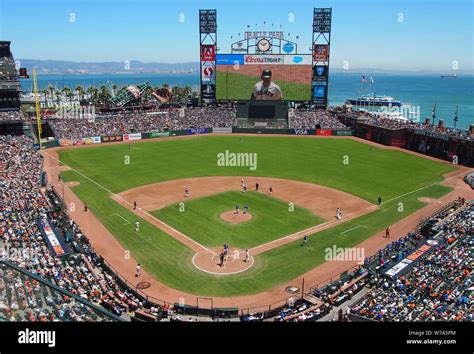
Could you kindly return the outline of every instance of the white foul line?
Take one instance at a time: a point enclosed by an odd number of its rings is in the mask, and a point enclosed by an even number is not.
[[[116,197],[121,200],[126,204],[131,206],[132,204],[118,194],[113,193],[112,191],[101,185],[90,178],[66,164],[61,161],[43,150],[43,153],[47,155],[51,158],[64,165],[70,168],[71,171],[75,172],[81,176],[85,178],[96,185],[100,188],[104,190],[111,195]],[[148,213],[142,210],[143,213],[159,222],[168,227],[185,238],[189,240],[212,254],[216,255],[216,253],[209,249],[192,239],[175,229]],[[165,232],[166,231],[160,230],[169,236],[173,237],[173,236]]]
[[[116,215],[121,218],[125,221],[126,221],[126,224],[122,224],[125,225],[130,224],[130,222],[119,214],[118,213],[114,213],[110,215]]]
[[[341,232],[341,234],[345,234],[347,232],[351,231],[360,227],[366,228],[367,230],[367,227],[362,225],[358,225],[348,230]]]

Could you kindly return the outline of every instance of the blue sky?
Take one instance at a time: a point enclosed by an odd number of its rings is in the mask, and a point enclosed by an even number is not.
[[[331,67],[342,69],[344,61],[348,61],[350,69],[365,68],[377,68],[391,70],[431,70],[443,72],[452,72],[453,61],[457,61],[460,71],[474,71],[473,47],[473,0],[467,0],[289,0],[242,0],[238,1],[224,0],[126,0],[0,0],[0,40],[11,40],[15,58],[84,61],[115,61],[134,60],[175,63],[199,60],[198,8],[218,9],[218,45],[223,53],[230,51],[231,34],[234,40],[247,29],[247,24],[262,31],[282,28],[295,41],[298,34],[298,47],[309,49],[311,41],[312,7],[333,7],[333,19],[331,53]],[[69,22],[71,12],[75,15],[75,22]],[[294,15],[294,22],[288,22],[290,12]],[[184,22],[179,22],[180,14],[184,14]],[[404,21],[399,23],[400,13]]]

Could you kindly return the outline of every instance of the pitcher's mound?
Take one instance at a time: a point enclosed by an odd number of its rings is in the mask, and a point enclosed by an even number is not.
[[[235,215],[235,211],[226,211],[220,215],[220,217],[223,221],[231,223],[236,223],[234,224],[246,222],[252,219],[252,215],[249,213],[243,214],[243,212],[242,211]]]

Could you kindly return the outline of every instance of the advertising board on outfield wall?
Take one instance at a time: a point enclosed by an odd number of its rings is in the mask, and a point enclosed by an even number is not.
[[[169,137],[171,134],[170,130],[165,132],[151,132],[142,134],[142,139],[152,138],[156,138]]]
[[[315,134],[315,130],[305,129],[289,129],[288,132],[288,134],[301,135],[313,135]]]
[[[214,127],[213,126],[212,131],[215,133],[232,133],[232,127]]]
[[[186,132],[188,135],[199,134],[205,134],[210,133],[212,132],[212,128],[194,128],[186,130]]]
[[[141,140],[142,138],[141,133],[134,133],[130,134],[125,134],[123,135],[123,139],[124,141]]]
[[[333,133],[333,135],[338,136],[351,136],[353,135],[353,131],[351,130],[334,130]]]
[[[329,129],[317,129],[316,131],[316,135],[321,136],[332,136],[333,131]]]
[[[123,136],[121,135],[114,135],[110,136],[103,136],[101,137],[102,143],[111,142],[123,141]]]

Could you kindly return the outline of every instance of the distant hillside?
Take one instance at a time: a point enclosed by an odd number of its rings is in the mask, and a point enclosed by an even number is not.
[[[121,73],[125,74],[142,73],[190,73],[199,72],[199,62],[192,62],[175,64],[161,63],[145,63],[134,60],[130,61],[128,69],[124,62],[79,62],[65,61],[45,60],[19,59],[22,67],[26,67],[30,71],[35,68],[38,74],[56,74],[60,75],[69,74],[116,74]]]
[[[167,63],[158,63],[154,62],[146,63],[136,60],[131,60],[127,69],[124,62],[81,62],[63,61],[47,60],[19,59],[22,67],[26,67],[31,73],[31,69],[36,68],[38,74],[62,75],[71,74],[123,74],[146,73],[170,73],[174,74],[185,73],[194,73],[199,74],[200,66],[200,62],[190,62],[173,64]],[[345,70],[338,67],[329,67],[332,73],[360,74],[371,75],[380,74],[403,75],[434,75],[447,74],[468,75],[472,77],[473,73],[468,71],[452,71],[440,72],[432,70],[388,70],[377,68],[352,68],[349,70]]]

